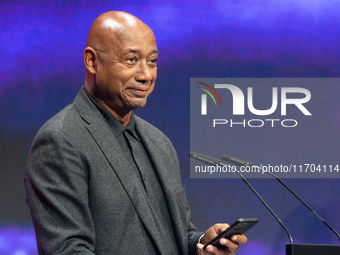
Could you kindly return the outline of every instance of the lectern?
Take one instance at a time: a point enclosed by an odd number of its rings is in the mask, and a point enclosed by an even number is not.
[[[286,244],[286,255],[340,255],[340,246],[338,245],[326,245],[306,244]]]

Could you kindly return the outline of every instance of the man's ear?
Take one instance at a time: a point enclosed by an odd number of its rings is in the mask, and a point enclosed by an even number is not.
[[[96,52],[93,48],[89,47],[86,47],[83,54],[85,67],[91,74],[95,74],[97,71],[98,60],[98,56]]]

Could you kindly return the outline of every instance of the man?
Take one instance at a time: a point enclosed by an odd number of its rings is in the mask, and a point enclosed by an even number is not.
[[[157,61],[158,53],[153,32],[141,21],[128,13],[120,12],[109,12],[101,15],[94,22],[89,33],[84,54],[84,60],[86,72],[85,83],[73,103],[49,120],[39,131],[33,142],[27,165],[25,180],[27,192],[27,199],[36,233],[39,254],[198,254],[235,254],[240,244],[246,243],[246,236],[236,235],[231,240],[221,239],[226,248],[222,250],[210,245],[205,253],[202,246],[225,229],[228,224],[218,224],[208,229],[204,235],[198,232],[190,221],[190,211],[180,179],[179,165],[176,153],[169,139],[160,131],[148,123],[133,115],[132,110],[145,106],[147,97],[153,90],[157,74]]]

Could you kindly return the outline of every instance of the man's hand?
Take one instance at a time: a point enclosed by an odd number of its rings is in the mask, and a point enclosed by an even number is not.
[[[229,240],[225,238],[221,238],[220,240],[220,244],[224,245],[226,249],[219,249],[214,246],[210,245],[207,248],[205,252],[203,249],[204,245],[214,238],[219,234],[229,227],[229,225],[227,224],[215,224],[215,225],[209,228],[205,233],[201,241],[201,243],[197,244],[197,248],[199,249],[201,255],[213,255],[211,254],[220,255],[234,255],[238,250],[240,244],[245,244],[247,241],[247,237],[243,235],[233,235],[231,239],[232,240]]]

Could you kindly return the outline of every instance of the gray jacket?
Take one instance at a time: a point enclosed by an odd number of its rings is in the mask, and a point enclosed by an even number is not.
[[[162,245],[144,192],[140,192],[143,187],[133,177],[132,170],[126,167],[128,163],[124,155],[118,148],[117,143],[103,117],[85,93],[84,87],[78,94],[73,103],[68,106],[44,124],[34,139],[30,152],[26,169],[25,182],[27,193],[27,201],[31,214],[36,233],[39,254],[95,254],[99,255],[126,254],[153,254],[156,249],[157,254],[169,254]],[[136,129],[148,153],[163,189],[180,254],[197,254],[196,244],[200,235],[190,221],[190,212],[183,187],[181,183],[179,165],[176,152],[168,138],[158,129],[136,116]]]

